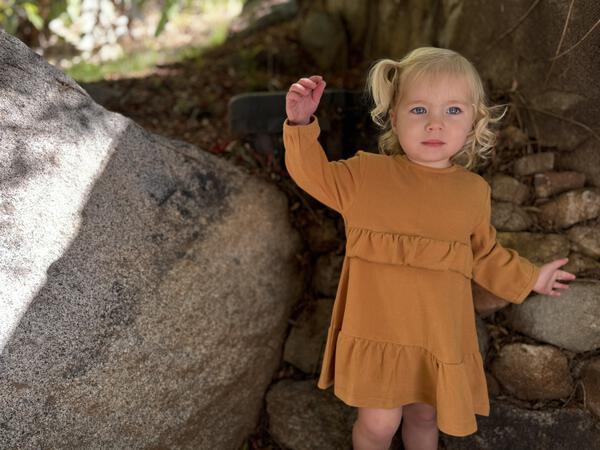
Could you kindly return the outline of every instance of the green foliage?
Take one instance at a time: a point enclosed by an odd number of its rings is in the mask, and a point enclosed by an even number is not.
[[[155,65],[184,60],[193,60],[200,71],[203,64],[202,53],[208,48],[223,44],[227,35],[227,24],[216,21],[213,31],[204,44],[194,47],[190,46],[168,51],[144,50],[127,54],[117,59],[93,63],[84,58],[77,63],[65,66],[63,70],[78,82],[93,82],[113,75],[122,76],[134,72],[144,72]],[[72,27],[74,32],[68,35],[57,34],[69,42],[77,42],[76,24],[80,21],[83,0],[54,0],[48,1],[20,0],[0,0],[0,27],[22,39],[18,34],[23,31],[20,27],[27,23],[44,33],[56,33],[55,27],[48,28],[48,23],[57,17],[63,25],[63,29]],[[245,3],[244,0],[106,0],[118,5],[117,14],[131,15],[136,14],[151,3],[155,4],[160,1],[161,18],[154,35],[158,36],[163,32],[167,23],[179,14],[193,15],[213,12],[221,7]],[[256,69],[253,59],[256,49],[243,50],[238,64],[256,73]]]
[[[184,47],[175,51],[170,54],[162,54],[154,50],[147,50],[130,54],[118,59],[97,64],[88,63],[84,61],[73,65],[65,70],[66,73],[78,82],[91,82],[100,80],[110,75],[124,75],[148,69],[157,64],[164,64],[177,61],[193,61],[199,71],[203,65],[202,55],[206,48],[216,46],[220,44],[225,40],[227,27],[224,24],[215,28],[209,39],[206,46]],[[252,58],[256,50],[246,52],[243,65],[253,65]]]
[[[154,51],[146,51],[130,55],[114,60],[104,62],[100,64],[89,63],[84,61],[67,68],[64,72],[78,82],[92,82],[101,80],[107,76],[116,74],[123,75],[146,69],[156,64],[159,60],[159,54]]]
[[[59,0],[50,2],[49,13],[44,17],[40,11],[40,1],[30,0],[0,0],[0,27],[10,34],[15,34],[21,24],[29,21],[37,30],[42,30],[46,24],[55,18],[63,15],[74,21],[78,18],[81,12],[81,6],[82,0]],[[172,20],[179,13],[194,7],[202,12],[228,3],[230,0],[163,0],[160,19],[154,34],[156,38],[160,35],[168,22]],[[126,14],[134,8],[140,10],[149,0],[126,0],[118,1],[112,0],[115,5],[123,5],[119,7]],[[247,0],[242,0],[243,5]]]
[[[159,36],[162,32],[168,21],[172,20],[179,10],[181,4],[187,0],[166,0],[162,8],[161,12],[161,16],[156,30],[154,34],[155,37]]]
[[[22,22],[27,21],[31,23],[36,29],[41,30],[44,25],[44,20],[40,15],[38,2],[25,0],[0,0],[0,26],[4,28],[7,33],[14,34]]]

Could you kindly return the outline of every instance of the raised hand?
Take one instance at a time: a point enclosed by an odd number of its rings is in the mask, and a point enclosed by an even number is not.
[[[563,270],[558,269],[569,261],[567,257],[562,259],[554,260],[542,266],[540,272],[538,279],[533,288],[534,291],[540,294],[555,296],[560,296],[561,293],[552,289],[566,289],[569,287],[567,284],[559,283],[559,281],[564,281],[576,279],[575,275]]]
[[[307,78],[302,78],[297,82],[292,84],[286,96],[286,113],[290,123],[293,125],[305,125],[309,123],[311,115],[315,113],[326,85],[322,77],[318,75],[314,75]]]

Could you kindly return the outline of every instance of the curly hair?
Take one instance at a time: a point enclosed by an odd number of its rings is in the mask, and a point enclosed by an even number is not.
[[[506,112],[505,105],[489,106],[481,78],[473,65],[463,56],[453,50],[431,47],[421,47],[411,51],[399,61],[388,59],[377,60],[371,67],[368,74],[365,88],[368,94],[373,100],[374,106],[370,111],[371,118],[382,131],[378,139],[379,152],[388,155],[405,154],[391,125],[391,114],[404,92],[404,87],[409,81],[424,75],[440,75],[444,74],[464,76],[468,83],[474,108],[473,125],[462,148],[450,158],[453,163],[460,164],[458,160],[465,159],[464,168],[471,169],[489,158],[493,151],[497,136],[492,129],[492,125],[500,121]],[[501,110],[501,114],[496,115],[496,111]]]

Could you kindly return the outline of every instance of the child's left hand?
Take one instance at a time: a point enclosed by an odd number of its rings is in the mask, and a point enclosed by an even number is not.
[[[573,274],[563,270],[558,269],[569,261],[567,257],[562,259],[554,260],[542,266],[537,281],[533,288],[534,291],[540,294],[555,296],[560,296],[561,293],[552,289],[567,289],[569,285],[558,282],[561,281],[573,280],[577,277]]]

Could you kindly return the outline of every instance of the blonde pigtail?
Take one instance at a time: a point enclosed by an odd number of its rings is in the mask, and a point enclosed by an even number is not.
[[[395,89],[397,81],[397,63],[390,59],[380,59],[371,68],[367,77],[367,89],[371,95],[374,103],[374,107],[370,111],[371,118],[379,127],[384,128],[389,119],[388,112],[393,102],[395,95]]]
[[[366,89],[373,100],[374,105],[370,111],[370,115],[374,123],[383,130],[378,139],[378,146],[381,153],[386,153],[391,154],[400,152],[401,148],[398,139],[391,126],[391,122],[390,111],[396,103],[399,73],[397,61],[389,59],[380,59],[371,68],[367,76]]]

